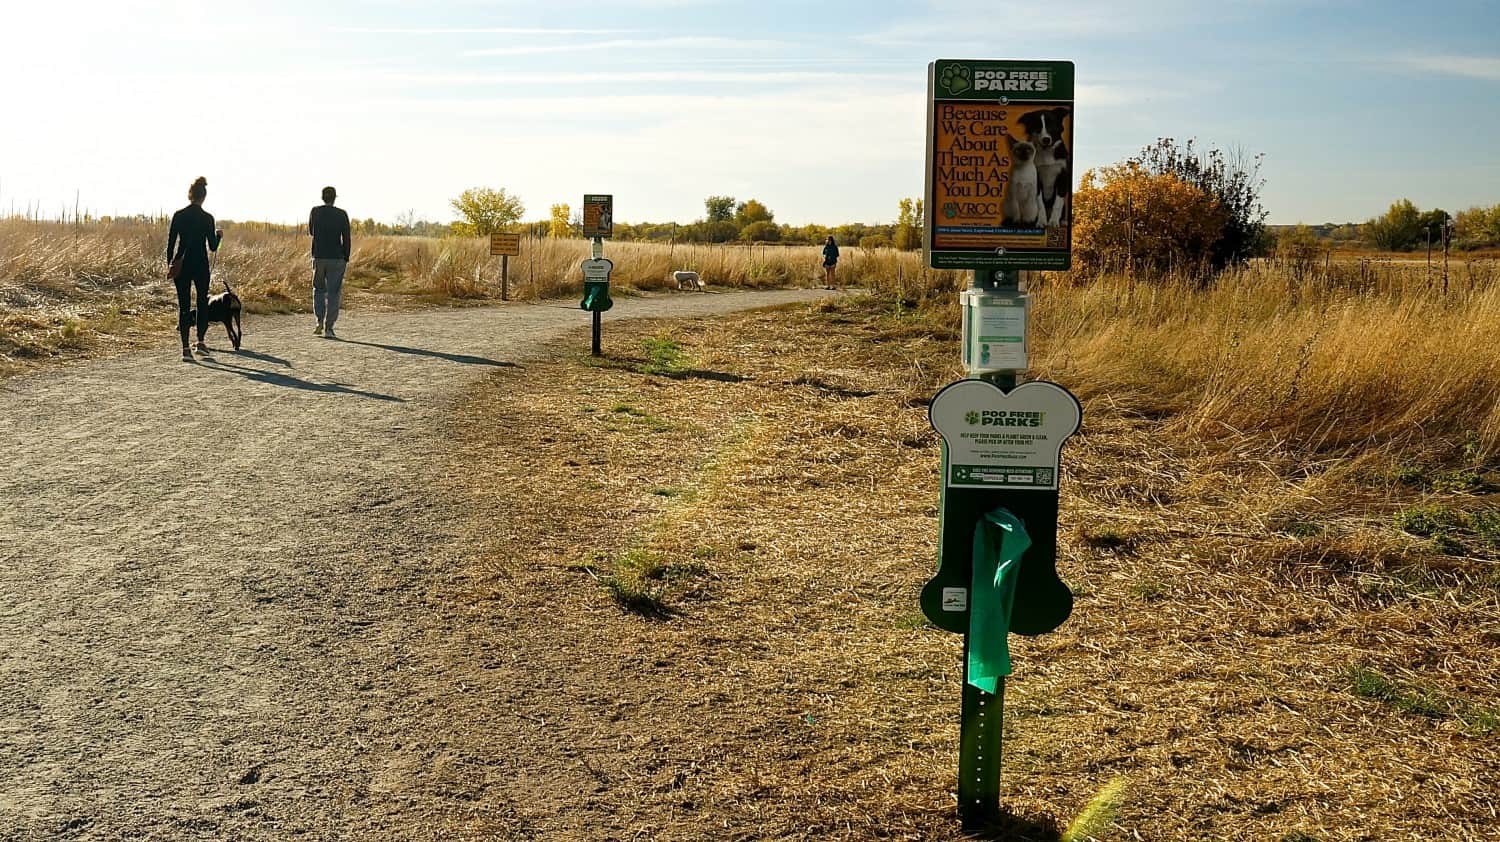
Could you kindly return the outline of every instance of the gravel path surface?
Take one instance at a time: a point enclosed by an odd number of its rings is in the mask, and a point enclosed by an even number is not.
[[[0,838],[424,838],[422,796],[398,785],[406,769],[431,763],[444,723],[426,713],[450,686],[411,663],[454,631],[455,614],[431,596],[460,553],[455,507],[433,496],[422,479],[441,449],[445,410],[491,367],[523,364],[559,335],[587,324],[586,314],[563,302],[478,309],[344,317],[338,342],[312,337],[308,317],[255,318],[249,323],[244,353],[221,350],[193,365],[175,360],[172,336],[156,351],[94,362],[0,383],[0,725]],[[825,293],[802,290],[621,299],[606,318],[699,316],[812,299]]]

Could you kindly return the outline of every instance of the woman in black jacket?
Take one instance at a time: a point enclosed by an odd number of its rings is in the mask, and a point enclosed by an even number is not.
[[[829,234],[822,251],[824,259],[823,266],[825,273],[825,289],[834,289],[836,282],[836,269],[839,258],[839,249],[833,236]]]
[[[178,327],[182,342],[182,356],[185,361],[193,360],[189,344],[189,330],[192,310],[190,293],[196,288],[197,316],[197,349],[201,354],[210,351],[204,342],[207,325],[207,302],[210,282],[209,251],[217,251],[224,234],[216,228],[214,217],[201,208],[206,196],[206,178],[198,177],[187,192],[191,203],[174,214],[171,223],[166,254],[170,269],[169,273],[175,282],[179,308]]]

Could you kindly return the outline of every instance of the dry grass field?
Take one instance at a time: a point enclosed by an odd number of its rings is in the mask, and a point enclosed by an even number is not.
[[[1468,415],[1417,384],[1404,394],[1427,403],[1435,421],[1415,430],[1385,416],[1396,396],[1363,414],[1351,402],[1379,396],[1348,336],[1312,321],[1287,325],[1289,370],[1281,372],[1274,349],[1232,333],[1272,325],[1276,306],[1233,305],[1244,290],[1135,289],[1124,283],[1087,290],[1052,285],[1039,291],[1042,371],[1077,390],[1086,403],[1083,433],[1065,449],[1060,573],[1079,596],[1073,617],[1053,635],[1013,641],[1016,672],[1008,687],[1003,802],[1013,815],[1003,839],[1449,840],[1490,838],[1500,826],[1492,804],[1500,779],[1500,522],[1486,434],[1496,395],[1481,366],[1442,382],[1467,384]],[[584,765],[548,767],[501,793],[542,837],[584,827],[603,838],[696,839],[710,826],[731,839],[959,839],[953,803],[960,665],[958,638],[925,625],[915,595],[934,569],[939,445],[925,418],[925,401],[958,372],[948,319],[874,298],[694,323],[639,324],[610,332],[603,363],[570,352],[558,363],[497,371],[454,418],[453,497],[472,501],[477,562],[472,591],[451,595],[475,613],[474,651],[496,651],[585,690],[575,699],[519,692],[513,745],[571,745]],[[1351,300],[1327,318],[1443,317],[1441,305]],[[1240,371],[1272,394],[1230,388],[1200,367],[1239,348],[1251,355]],[[559,805],[537,795],[562,779],[593,792],[583,804]],[[1386,365],[1390,376],[1435,376],[1445,364],[1412,356]],[[1328,435],[1316,415],[1333,405],[1359,433]],[[1439,325],[1493,310],[1478,294]],[[530,618],[486,645],[484,625]],[[1350,353],[1348,374],[1328,368]]]
[[[1033,282],[1033,375],[1065,384],[1085,402],[1085,429],[1065,452],[1063,575],[1080,596],[1075,616],[1056,634],[1016,645],[1017,676],[1010,689],[1005,793],[1021,838],[1056,839],[1105,786],[1116,787],[1100,838],[1329,840],[1490,838],[1500,827],[1492,801],[1500,782],[1500,266],[1491,257],[1452,262],[1446,283],[1409,261],[1335,258],[1324,267],[1259,263],[1203,286],[1186,279],[1040,277]],[[600,782],[592,807],[623,837],[694,838],[709,808],[741,838],[950,838],[958,642],[923,625],[914,596],[933,566],[938,455],[924,402],[957,372],[957,274],[924,272],[915,254],[849,249],[843,276],[875,293],[864,300],[683,326],[639,325],[611,333],[603,366],[581,358],[497,372],[454,416],[454,498],[475,501],[476,590],[449,598],[547,614],[516,639],[535,665],[594,679],[622,702],[605,725],[588,705],[531,711],[559,733],[600,744],[583,771]],[[170,288],[161,278],[161,230],[144,225],[76,229],[5,222],[0,225],[0,372],[162,337],[172,317]],[[498,267],[479,242],[374,237],[358,243],[350,274],[353,307],[409,307],[496,299]],[[609,245],[620,291],[664,289],[671,268],[698,268],[711,284],[752,287],[815,284],[815,249]],[[232,227],[218,268],[260,313],[304,309],[304,240]],[[582,241],[528,241],[511,267],[517,298],[552,298],[574,290]]]
[[[142,345],[152,334],[167,335],[175,321],[175,292],[165,277],[165,225],[141,223],[73,225],[0,219],[0,377],[51,359],[68,359]],[[481,240],[408,237],[357,237],[346,281],[346,306],[356,310],[474,304],[498,300],[501,294],[500,262]],[[622,293],[669,288],[674,269],[695,269],[714,287],[758,288],[821,285],[821,255],[816,247],[661,245],[611,242],[606,252],[616,264],[613,283]],[[251,313],[310,311],[310,272],[307,237],[231,223],[213,271],[236,289]],[[533,300],[576,294],[588,245],[585,241],[527,238],[509,268],[511,298]],[[849,249],[842,272],[851,280],[888,281],[894,289],[927,282],[951,284],[948,273],[922,272],[914,255]]]

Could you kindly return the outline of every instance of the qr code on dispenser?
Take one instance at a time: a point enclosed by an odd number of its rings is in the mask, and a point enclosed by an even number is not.
[[[1040,469],[1036,471],[1036,483],[1039,485],[1051,485],[1054,481],[1054,471],[1051,469]]]

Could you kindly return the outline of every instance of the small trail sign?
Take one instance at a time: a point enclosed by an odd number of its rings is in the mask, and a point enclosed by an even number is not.
[[[520,256],[520,233],[491,233],[490,238],[490,256]]]
[[[583,204],[583,229],[582,233],[585,238],[612,238],[612,194],[585,194]]]
[[[1055,270],[1071,267],[1074,64],[1067,61],[938,60],[929,64],[924,244],[930,267],[956,269]]]

